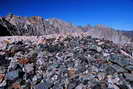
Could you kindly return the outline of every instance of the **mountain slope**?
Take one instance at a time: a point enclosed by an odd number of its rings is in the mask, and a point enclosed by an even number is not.
[[[133,31],[123,31],[123,34],[131,38],[132,38],[133,41]]]
[[[128,37],[121,32],[116,30],[112,28],[107,27],[103,25],[100,24],[94,27],[87,26],[83,28],[86,29],[86,32],[90,33],[91,36],[98,38],[104,38],[106,40],[110,40],[114,42],[115,43],[124,43],[129,42],[132,40],[130,39],[132,38]]]

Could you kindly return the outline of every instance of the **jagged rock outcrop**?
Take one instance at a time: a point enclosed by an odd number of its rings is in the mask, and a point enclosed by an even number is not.
[[[39,36],[53,34],[67,33],[71,33],[78,32],[78,33],[85,32],[91,35],[92,37],[103,38],[106,40],[110,40],[116,43],[118,43],[123,44],[132,41],[131,36],[127,36],[126,34],[123,34],[123,32],[117,31],[113,29],[102,25],[98,25],[94,27],[93,27],[89,25],[83,27],[81,26],[74,26],[73,24],[65,22],[61,20],[53,18],[51,19],[45,19],[39,16],[26,17],[22,16],[16,16],[12,14],[9,15],[4,17],[1,17],[0,22],[1,27],[1,36],[4,35],[9,35],[26,36]],[[2,34],[4,32],[6,33]]]
[[[7,16],[4,18],[12,24],[16,26],[18,33],[18,35],[28,35],[26,36],[32,35],[36,36],[36,35],[40,36],[38,35],[45,35],[57,33],[61,33],[72,32],[82,32],[82,30],[77,28],[77,27],[70,24],[57,19],[43,19],[42,17],[38,16],[26,17],[11,15]]]

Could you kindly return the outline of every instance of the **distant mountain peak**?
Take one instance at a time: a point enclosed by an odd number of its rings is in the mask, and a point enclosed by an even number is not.
[[[104,24],[96,24],[96,26],[94,27],[101,28],[110,28]]]

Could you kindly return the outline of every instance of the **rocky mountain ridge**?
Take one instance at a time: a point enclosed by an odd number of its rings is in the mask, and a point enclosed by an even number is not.
[[[104,25],[98,25],[94,27],[93,27],[89,25],[83,27],[75,26],[74,25],[63,21],[58,19],[53,18],[51,19],[45,19],[39,16],[26,17],[22,16],[16,16],[12,14],[10,14],[10,15],[2,17],[0,17],[0,30],[1,36],[39,36],[52,34],[69,33],[80,33],[85,32],[92,36],[93,37],[106,39],[104,40],[110,40],[114,42],[114,43],[118,43],[122,44],[126,43],[131,42],[132,38],[132,36],[126,36],[128,35],[122,32],[118,31],[117,31],[111,28],[103,26]]]

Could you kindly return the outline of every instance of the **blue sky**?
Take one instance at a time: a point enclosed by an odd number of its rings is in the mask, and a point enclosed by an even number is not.
[[[111,27],[119,29],[128,30],[133,30],[133,0],[1,0],[0,3],[0,15],[3,16],[7,15],[10,12],[20,16],[41,16],[45,18],[58,18],[68,22],[70,22],[76,25],[84,25],[89,24],[93,25],[100,24],[104,24]]]

